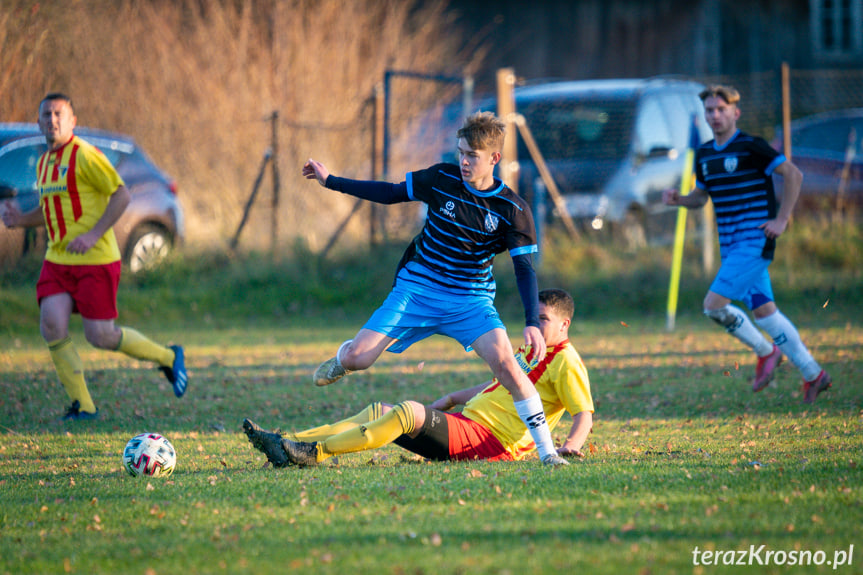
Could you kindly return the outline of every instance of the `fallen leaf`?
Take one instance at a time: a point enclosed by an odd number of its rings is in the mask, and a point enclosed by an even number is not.
[[[627,323],[622,321],[620,323],[621,326],[625,327],[629,327]]]
[[[822,308],[826,308],[827,307],[830,300],[829,301],[829,297],[824,303],[822,307]]]
[[[421,371],[423,370],[425,362],[423,361],[424,362],[419,362],[417,366],[418,370]]]

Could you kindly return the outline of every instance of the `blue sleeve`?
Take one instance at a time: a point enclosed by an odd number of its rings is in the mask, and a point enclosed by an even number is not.
[[[327,188],[363,199],[382,204],[391,204],[409,201],[406,182],[395,184],[387,182],[354,180],[329,175],[325,183]]]
[[[518,290],[520,294],[525,311],[525,325],[539,327],[539,309],[538,290],[536,274],[532,264],[532,256],[529,254],[520,254],[512,257]]]

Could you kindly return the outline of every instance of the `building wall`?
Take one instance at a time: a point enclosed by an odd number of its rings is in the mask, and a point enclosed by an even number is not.
[[[487,69],[491,72],[500,67],[513,67],[518,76],[526,79],[640,77],[658,75],[714,76],[775,70],[786,60],[795,68],[813,66],[809,0],[536,0],[529,2],[522,0],[451,0],[450,10],[457,23],[490,46]],[[492,78],[477,78],[482,83],[487,81]]]

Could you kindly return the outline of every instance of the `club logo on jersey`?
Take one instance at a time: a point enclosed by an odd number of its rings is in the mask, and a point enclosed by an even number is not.
[[[498,217],[491,214],[487,214],[484,223],[486,231],[490,233],[495,231],[498,227],[499,219]]]
[[[737,169],[738,165],[738,161],[736,157],[729,157],[724,160],[724,166],[725,170],[729,173],[733,173]]]
[[[65,179],[68,170],[68,166],[62,166],[60,169],[61,177],[64,177]]]
[[[454,212],[455,206],[454,202],[450,200],[451,201],[447,201],[444,207],[440,208],[441,213],[445,215],[454,220],[456,217]]]

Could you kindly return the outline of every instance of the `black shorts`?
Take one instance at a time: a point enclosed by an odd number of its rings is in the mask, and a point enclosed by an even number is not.
[[[407,450],[431,460],[446,461],[450,459],[449,440],[449,432],[446,413],[425,406],[425,422],[417,437],[413,438],[405,434],[396,439],[394,443]]]

